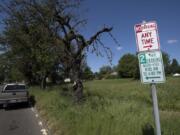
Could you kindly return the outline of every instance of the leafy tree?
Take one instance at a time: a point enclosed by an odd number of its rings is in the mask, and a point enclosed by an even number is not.
[[[180,73],[180,66],[179,64],[178,71],[176,72]]]
[[[54,62],[54,60],[59,62],[62,66],[64,70],[66,76],[71,78],[75,83],[74,89],[74,93],[75,101],[80,101],[83,96],[83,85],[81,80],[82,76],[82,66],[83,60],[87,51],[95,52],[97,55],[102,53],[102,48],[110,60],[111,58],[111,53],[110,49],[101,42],[100,38],[104,33],[108,33],[113,29],[110,27],[104,27],[91,36],[89,39],[85,39],[85,37],[78,31],[79,27],[83,25],[85,21],[77,18],[74,11],[79,5],[78,1],[64,0],[10,0],[5,3],[1,3],[2,10],[7,14],[5,21],[6,26],[5,33],[8,44],[11,45],[12,51],[15,52],[14,55],[17,54],[16,58],[21,60],[23,69],[26,69],[27,76],[40,76],[43,88],[45,83],[46,77]]]
[[[102,66],[100,69],[100,74],[109,74],[113,71],[112,70],[111,66]]]
[[[84,80],[90,80],[94,79],[94,73],[90,70],[92,69],[88,66],[87,61],[87,56],[88,55],[84,54],[84,58],[82,60],[81,67],[82,73],[81,74],[81,78]]]
[[[30,83],[33,83],[40,80],[41,82],[41,87],[44,88],[46,87],[46,78],[50,70],[54,63],[55,58],[56,50],[59,50],[55,47],[55,40],[51,33],[49,29],[50,25],[51,19],[49,15],[51,12],[45,6],[44,2],[41,6],[34,1],[27,1],[23,0],[21,1],[17,0],[11,1],[11,0],[6,3],[1,3],[1,7],[6,15],[7,16],[4,20],[5,24],[5,28],[4,35],[6,40],[6,44],[10,45],[11,49],[10,51],[14,61],[18,62],[18,68],[24,75],[28,79]],[[37,13],[37,8],[42,11]],[[44,17],[43,13],[46,14]]]
[[[1,53],[0,60],[0,81],[1,83],[4,82],[7,77],[7,73],[9,72],[5,72],[8,71],[9,67],[8,69],[7,60],[7,59],[6,55],[2,54]]]
[[[175,59],[173,59],[170,67],[171,71],[171,73],[174,73],[172,74],[177,73],[178,73],[179,69],[179,65],[177,60]]]
[[[169,53],[163,52],[162,51],[163,64],[164,64],[165,74],[167,75],[171,73],[170,64],[171,60],[170,62],[170,58],[168,54]]]
[[[107,78],[108,78],[108,77],[112,72],[113,71],[111,67],[111,66],[106,65],[101,67],[99,72],[98,75],[99,79],[105,78],[103,79]]]
[[[24,80],[24,74],[23,76],[22,72],[19,71],[16,67],[12,66],[10,73],[9,81],[10,80],[14,82],[20,82]]]
[[[94,74],[94,78],[98,80],[102,79],[102,76],[98,73],[100,72],[95,72]]]
[[[23,81],[24,79],[24,77],[20,71],[18,70],[16,61],[11,60],[14,58],[11,58],[9,53],[6,52],[6,53],[0,55],[0,82],[15,81]]]
[[[139,66],[138,62],[139,64],[138,59],[136,56],[135,63],[135,68],[133,74],[133,78],[135,79],[139,79],[140,77],[140,71]]]
[[[125,77],[130,78],[134,77],[135,78],[139,78],[139,74],[138,61],[136,56],[132,54],[126,54],[122,56],[122,57],[119,61],[118,68],[118,72],[120,77]]]
[[[82,79],[87,80],[91,80],[95,77],[94,76],[93,72],[92,72],[90,67],[88,66],[86,66],[83,71],[82,74]]]
[[[118,68],[116,64],[115,66],[112,67],[112,71],[115,72],[117,72]]]

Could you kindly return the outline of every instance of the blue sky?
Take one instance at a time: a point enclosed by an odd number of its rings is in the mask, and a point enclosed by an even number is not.
[[[113,62],[112,60],[113,65],[117,65],[120,58],[126,53],[131,53],[135,54],[137,49],[136,50],[136,45],[134,29],[134,24],[140,23],[144,20],[149,21],[156,21],[158,25],[159,34],[160,38],[161,49],[169,54],[171,59],[176,58],[180,62],[180,0],[83,0],[83,2],[80,9],[80,13],[81,17],[87,19],[88,22],[86,26],[81,30],[87,39],[97,31],[105,25],[109,26],[113,26],[112,34],[114,35],[121,45],[120,49],[108,35],[104,35],[102,39],[104,44],[111,48],[113,55]],[[102,58],[103,57],[98,57],[94,54],[88,53],[87,61],[93,72],[99,71],[97,70],[104,65],[110,65],[106,57]],[[3,26],[1,24],[0,29],[2,30]]]
[[[136,53],[136,44],[134,30],[134,24],[140,23],[144,20],[149,21],[156,21],[158,25],[160,40],[161,49],[169,54],[171,59],[176,58],[180,63],[180,15],[179,17],[180,11],[180,1],[178,0],[119,0],[84,0],[84,1],[81,7],[82,9],[81,16],[89,20],[86,26],[83,30],[83,34],[88,38],[98,30],[102,28],[104,25],[113,26],[113,34],[120,43],[122,48],[116,48],[118,47],[108,35],[104,35],[103,40],[104,44],[111,48],[113,55],[113,65],[117,65],[118,61],[119,61],[120,57],[126,53]],[[88,64],[94,72],[99,70],[100,67],[104,65],[111,65],[106,58],[98,57],[94,54],[88,54],[88,59],[87,57]]]

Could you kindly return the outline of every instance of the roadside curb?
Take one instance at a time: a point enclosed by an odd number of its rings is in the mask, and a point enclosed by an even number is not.
[[[39,131],[43,134],[41,135],[52,135],[49,129],[47,124],[40,115],[40,114],[35,106],[33,107],[31,107],[31,111],[33,112],[35,116],[38,121],[38,125],[40,126],[41,130]]]

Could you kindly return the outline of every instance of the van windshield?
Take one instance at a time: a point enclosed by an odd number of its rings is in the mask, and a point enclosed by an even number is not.
[[[25,90],[26,89],[25,85],[7,85],[5,89],[5,91],[18,91]]]

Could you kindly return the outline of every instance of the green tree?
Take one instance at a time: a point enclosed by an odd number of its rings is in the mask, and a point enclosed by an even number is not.
[[[50,9],[46,7],[48,3],[45,2],[40,5],[40,1],[26,1],[22,0],[22,1],[15,0],[13,1],[9,1],[9,3],[1,3],[1,7],[8,16],[4,19],[5,27],[4,36],[6,40],[6,44],[10,45],[10,49],[13,60],[17,62],[18,68],[24,75],[30,83],[39,82],[40,80],[41,87],[44,89],[46,86],[46,79],[56,59],[61,53],[57,52],[60,47],[56,45],[56,40],[53,35],[54,28],[50,29],[51,25],[51,19],[52,21],[51,15],[52,13]]]
[[[180,66],[179,64],[178,71],[176,72],[180,73]]]
[[[139,78],[139,74],[138,61],[136,56],[132,54],[126,54],[124,55],[123,55],[121,59],[119,61],[118,68],[118,72],[120,77],[133,78],[131,77],[135,78]]]
[[[173,59],[170,67],[171,71],[171,73],[174,73],[172,74],[177,73],[178,73],[179,69],[179,65],[177,60],[175,59]]]
[[[136,79],[140,79],[140,71],[138,62],[138,58],[136,56],[135,63],[135,68],[133,72],[133,78]]]
[[[112,70],[111,66],[109,66],[105,65],[107,66],[102,66],[100,69],[99,73],[102,74],[109,74],[113,71]]]
[[[5,81],[8,76],[8,74],[7,74],[9,70],[9,66],[7,64],[7,56],[5,54],[1,54],[0,57],[0,81],[1,83]]]
[[[83,71],[82,74],[82,79],[86,80],[90,80],[94,79],[94,76],[93,72],[92,72],[90,67],[88,66],[86,66]]]
[[[103,49],[107,55],[110,60],[111,58],[111,53],[110,49],[103,44],[100,39],[104,33],[108,33],[113,29],[110,27],[104,27],[91,36],[88,40],[78,31],[79,27],[83,25],[85,21],[77,18],[74,11],[79,5],[78,1],[64,0],[10,0],[5,3],[1,3],[2,10],[7,14],[5,19],[6,25],[5,32],[6,38],[13,51],[18,55],[16,58],[21,59],[22,63],[25,63],[22,69],[27,69],[26,73],[30,76],[34,76],[34,74],[39,76],[44,88],[45,81],[51,67],[56,59],[61,64],[64,69],[65,75],[70,77],[75,83],[73,94],[76,101],[80,101],[83,96],[83,85],[81,80],[82,76],[82,66],[83,60],[87,51],[93,52],[100,55],[102,51],[98,51]]]
[[[0,82],[16,81],[23,81],[24,79],[24,78],[23,74],[19,71],[17,67],[18,67],[18,64],[16,62],[18,61],[14,61],[12,57],[11,59],[11,55],[7,52],[4,52],[4,54],[1,54],[0,57]]]
[[[10,72],[10,77],[9,78],[11,79],[8,79],[14,82],[20,82],[24,80],[25,79],[23,74],[21,74],[23,73],[19,71],[16,67],[12,66]]]
[[[99,78],[99,79],[103,79],[104,77],[104,79],[108,78],[108,77],[112,72],[113,71],[111,67],[112,66],[105,65],[101,67],[98,74]]]
[[[163,52],[162,53],[163,62],[164,66],[165,74],[168,75],[171,73],[170,64],[171,60],[170,62],[170,58],[168,54],[169,53]]]

